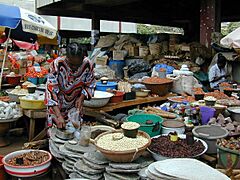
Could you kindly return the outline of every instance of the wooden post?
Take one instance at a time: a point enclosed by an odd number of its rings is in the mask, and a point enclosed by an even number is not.
[[[93,14],[92,17],[92,24],[91,39],[91,48],[93,51],[94,47],[99,39],[100,31],[100,19],[96,18],[95,14]]]
[[[201,0],[200,11],[200,43],[206,46],[206,47],[210,47],[211,45],[211,34],[214,32],[220,32],[221,24],[221,2],[217,0]]]
[[[11,29],[9,29],[8,35],[6,43],[6,45],[4,53],[4,57],[1,69],[0,80],[0,91],[2,87],[2,78],[5,64],[7,57],[8,45],[10,37],[11,31]]]

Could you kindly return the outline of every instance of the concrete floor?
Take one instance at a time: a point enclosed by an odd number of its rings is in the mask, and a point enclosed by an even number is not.
[[[0,155],[5,155],[9,153],[17,150],[21,150],[23,146],[23,144],[27,142],[27,140],[28,142],[27,137],[22,136],[18,137],[13,136],[9,137],[9,139],[11,143],[9,146],[1,147],[0,148]]]

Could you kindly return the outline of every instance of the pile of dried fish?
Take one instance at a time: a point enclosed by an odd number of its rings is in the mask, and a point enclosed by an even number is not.
[[[46,161],[49,160],[49,156],[46,152],[36,151],[30,151],[32,152],[25,153],[14,157],[10,159],[7,163],[14,166],[33,166],[41,164]]]
[[[149,107],[144,108],[145,113],[149,114],[153,114],[158,115],[164,118],[173,119],[175,119],[177,117],[176,114],[165,111],[158,108],[156,108],[148,106]]]

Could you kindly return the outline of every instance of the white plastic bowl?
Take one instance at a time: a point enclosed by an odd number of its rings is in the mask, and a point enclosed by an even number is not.
[[[95,91],[94,95],[91,100],[87,101],[89,100],[85,100],[84,102],[84,106],[89,107],[97,108],[98,107],[102,107],[106,105],[109,101],[110,99],[113,95],[114,94],[102,91]]]
[[[163,161],[161,160],[171,159],[171,157],[169,157],[163,156],[152,151],[148,148],[147,150],[151,153],[152,157],[157,161]],[[208,147],[207,143],[204,141],[198,138],[194,137],[195,140],[198,140],[202,142],[205,148],[201,153],[197,155],[192,157],[187,157],[190,158],[194,158],[198,157],[202,155],[207,151]],[[186,135],[182,134],[181,134],[177,136],[180,137],[178,138],[185,139],[186,137]],[[162,135],[157,135],[159,136],[152,137],[153,140],[153,138],[157,138]]]
[[[39,175],[43,173],[47,172],[47,171],[51,164],[52,155],[49,152],[41,150],[33,150],[30,149],[26,150],[21,150],[13,152],[5,156],[2,160],[3,163],[5,168],[5,171],[9,174],[16,177],[31,177]],[[21,154],[22,154],[33,151],[37,151],[44,152],[48,154],[49,158],[47,161],[35,166],[14,166],[7,163],[10,159]]]

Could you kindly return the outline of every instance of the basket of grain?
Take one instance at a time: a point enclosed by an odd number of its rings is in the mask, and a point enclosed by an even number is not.
[[[169,90],[171,89],[173,84],[173,80],[166,78],[153,77],[145,79],[143,83],[144,83],[147,89],[151,90],[151,93],[156,94],[160,96],[164,96],[164,95],[168,94]]]
[[[131,162],[135,160],[143,154],[147,147],[151,144],[151,140],[149,135],[146,133],[142,131],[138,131],[137,137],[135,138],[129,138],[124,136],[122,131],[121,130],[119,131],[115,131],[107,132],[103,133],[97,137],[94,141],[94,143],[97,149],[108,159],[114,162]]]

